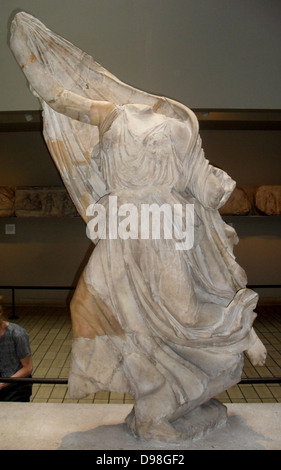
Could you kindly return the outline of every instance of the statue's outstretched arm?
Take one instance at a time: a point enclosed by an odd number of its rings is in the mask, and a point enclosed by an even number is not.
[[[107,115],[113,110],[115,105],[107,101],[95,101],[82,96],[65,89],[52,75],[43,64],[35,56],[31,51],[28,45],[28,39],[25,31],[19,22],[11,27],[11,37],[10,42],[11,48],[29,83],[42,100],[43,100],[52,108],[56,111],[76,120],[97,126],[100,126]]]

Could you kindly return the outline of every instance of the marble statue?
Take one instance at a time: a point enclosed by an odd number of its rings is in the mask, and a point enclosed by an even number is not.
[[[266,351],[253,328],[257,294],[246,288],[247,279],[244,270],[235,262],[232,246],[238,241],[234,229],[224,223],[218,209],[228,200],[236,183],[223,171],[209,164],[204,155],[198,130],[198,122],[193,112],[182,104],[167,98],[150,94],[123,83],[97,63],[93,58],[44,26],[38,19],[23,12],[16,15],[11,26],[11,48],[29,83],[32,91],[40,100],[43,110],[44,138],[69,193],[79,213],[88,225],[95,215],[88,209],[98,204],[108,210],[111,196],[117,203],[117,209],[134,206],[138,210],[145,205],[183,207],[189,205],[194,208],[194,218],[190,218],[194,236],[193,245],[179,250],[176,237],[106,236],[102,231],[71,301],[71,314],[73,329],[72,359],[69,381],[69,396],[78,399],[100,390],[109,390],[134,395],[135,404],[126,421],[130,431],[140,439],[173,442],[198,436],[224,420],[223,406],[214,397],[240,381],[245,350],[254,364],[264,364]],[[209,423],[203,430],[200,423]]]

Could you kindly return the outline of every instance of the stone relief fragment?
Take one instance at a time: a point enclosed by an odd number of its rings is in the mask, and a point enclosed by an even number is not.
[[[64,188],[52,187],[10,187],[2,186],[0,189],[0,217],[10,217],[14,216],[21,217],[51,217],[78,216],[78,213],[68,193]],[[254,214],[281,215],[281,186],[275,185],[265,185],[263,186],[250,186],[236,187],[228,200],[219,210],[221,215],[250,215]]]
[[[70,198],[67,192],[64,188],[50,187],[22,187],[20,188],[16,188],[15,195],[15,215],[18,217],[52,217],[75,216],[77,215],[77,211]]]
[[[225,215],[246,215],[250,213],[252,205],[248,196],[246,192],[243,188],[236,187],[228,200],[225,205],[220,208],[220,214]]]
[[[281,211],[281,185],[265,185],[259,187],[256,193],[255,198],[255,205],[257,210],[264,214],[269,215],[280,215]]]
[[[9,187],[0,187],[0,217],[11,217],[15,215],[15,188]]]

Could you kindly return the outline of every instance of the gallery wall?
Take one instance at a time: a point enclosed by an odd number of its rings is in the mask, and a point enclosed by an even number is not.
[[[0,53],[1,73],[0,110],[38,109],[38,103],[30,93],[25,80],[9,49],[8,42],[10,23],[16,11],[23,10],[37,17],[48,27],[88,53],[120,79],[142,89],[174,98],[193,108],[220,108],[281,109],[280,76],[281,5],[279,0],[1,0],[0,31]]]
[[[86,226],[80,217],[70,218],[66,217],[58,218],[0,218],[0,256],[1,262],[0,285],[37,286],[70,286],[75,285],[94,247],[86,236]],[[281,171],[280,146],[280,131],[202,131],[201,135],[206,156],[211,162],[227,171],[236,181],[238,186],[273,184],[279,184]],[[280,284],[281,248],[280,216],[257,217],[235,216],[229,220],[238,233],[240,240],[234,251],[238,261],[247,272],[249,284]],[[40,132],[0,133],[0,147],[1,163],[0,186],[62,186],[62,182],[46,148]],[[70,291],[35,291],[29,290],[16,292],[17,300],[23,302],[39,302],[63,303],[69,297]],[[257,289],[262,299],[281,297],[279,289]],[[15,235],[5,235],[5,225],[14,223],[16,231]],[[11,298],[10,290],[1,291],[8,303]]]
[[[26,80],[8,48],[8,26],[16,10],[24,10],[36,16],[49,27],[95,57],[99,62],[122,80],[142,89],[176,98],[192,108],[214,109],[281,109],[280,76],[280,22],[281,2],[272,0],[49,0],[1,0],[0,33],[1,82],[0,97],[0,111],[33,110],[39,109],[39,104],[29,91]],[[1,218],[0,223],[0,285],[43,285],[74,286],[93,248],[85,233],[85,224],[80,218],[22,219]],[[223,168],[241,185],[264,184],[280,184],[280,131],[202,131],[202,136],[206,157],[213,163]],[[47,150],[40,132],[0,132],[0,186],[62,186],[62,182]],[[241,241],[234,251],[239,263],[246,269],[250,284],[280,284],[281,249],[280,218],[237,218],[232,221]],[[64,302],[68,292],[29,291],[16,293],[19,301]],[[261,297],[279,296],[278,290],[259,290]],[[16,235],[5,235],[5,225],[15,223]],[[0,290],[9,302],[11,293]]]

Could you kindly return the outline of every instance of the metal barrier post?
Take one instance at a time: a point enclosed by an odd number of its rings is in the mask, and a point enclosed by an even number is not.
[[[68,384],[68,378],[42,378],[36,377],[23,378],[5,377],[1,377],[0,380],[3,383],[23,383],[46,384]],[[236,385],[255,384],[281,384],[281,377],[257,377],[255,378],[242,378],[240,382]]]
[[[12,292],[12,315],[8,318],[11,319],[17,319],[20,318],[16,315],[15,310],[15,288],[13,287],[11,288]]]

